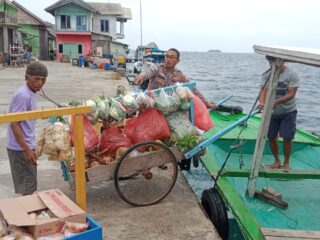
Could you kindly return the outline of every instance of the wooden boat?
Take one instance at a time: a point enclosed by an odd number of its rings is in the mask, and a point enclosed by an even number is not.
[[[251,118],[242,126],[238,126],[207,146],[207,153],[200,159],[213,179],[217,179],[214,188],[203,191],[201,201],[210,218],[223,239],[228,239],[229,232],[227,210],[231,211],[237,222],[245,239],[257,240],[262,239],[320,239],[320,223],[318,219],[320,214],[320,169],[320,138],[306,131],[298,130],[295,137],[290,162],[291,169],[285,173],[283,169],[271,170],[266,166],[273,163],[274,159],[266,141],[266,127],[272,111],[272,90],[270,90],[265,111],[261,116],[255,116]],[[254,46],[255,52],[276,57],[277,63],[273,70],[273,78],[269,84],[277,84],[277,68],[283,60],[316,66],[320,66],[320,50],[258,46]],[[243,113],[224,113],[217,111],[210,114],[215,124],[214,128],[205,134],[208,139],[245,116]],[[268,187],[273,189],[266,194],[261,193],[262,189]],[[282,153],[282,143],[279,148]]]

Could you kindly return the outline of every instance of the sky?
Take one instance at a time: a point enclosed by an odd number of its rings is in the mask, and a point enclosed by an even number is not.
[[[319,14],[320,0],[199,0],[195,1],[187,0],[141,0],[142,31],[140,27],[140,0],[86,0],[90,2],[109,2],[121,3],[122,7],[131,8],[132,18],[124,26],[125,39],[119,41],[129,44],[129,48],[135,49],[141,42],[140,33],[142,32],[142,43],[144,45],[155,41],[159,48],[164,50],[173,47],[183,51],[207,51],[211,49],[217,49],[223,52],[230,52],[249,53],[253,52],[252,46],[256,44],[312,48],[319,48],[320,42],[320,19]],[[43,10],[58,0],[15,0],[42,19],[54,23],[54,17]]]

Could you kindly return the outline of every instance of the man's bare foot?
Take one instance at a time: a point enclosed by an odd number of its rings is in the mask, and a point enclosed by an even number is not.
[[[283,170],[285,172],[289,172],[290,169],[289,164],[290,163],[284,163]]]
[[[274,162],[273,164],[268,167],[271,169],[279,169],[281,166],[280,162]]]

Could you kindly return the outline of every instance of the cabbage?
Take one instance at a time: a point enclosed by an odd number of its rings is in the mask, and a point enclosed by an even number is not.
[[[131,112],[135,112],[139,107],[136,100],[135,99],[132,95],[128,94],[121,97],[121,102],[125,108],[129,110]]]

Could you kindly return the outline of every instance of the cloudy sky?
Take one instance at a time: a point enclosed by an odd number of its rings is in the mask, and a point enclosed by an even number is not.
[[[142,41],[144,45],[154,40],[161,49],[166,49],[174,47],[184,51],[206,51],[210,49],[219,49],[224,52],[253,52],[252,48],[253,44],[260,44],[316,48],[320,48],[320,19],[319,14],[320,0],[199,0],[195,1],[177,0],[142,0]],[[128,44],[133,49],[140,44],[140,0],[86,0],[96,2],[114,2],[121,3],[123,7],[131,8],[133,19],[128,21],[125,25],[125,32],[126,38],[121,41]],[[39,17],[50,22],[54,22],[53,16],[43,10],[58,0],[16,0]]]

